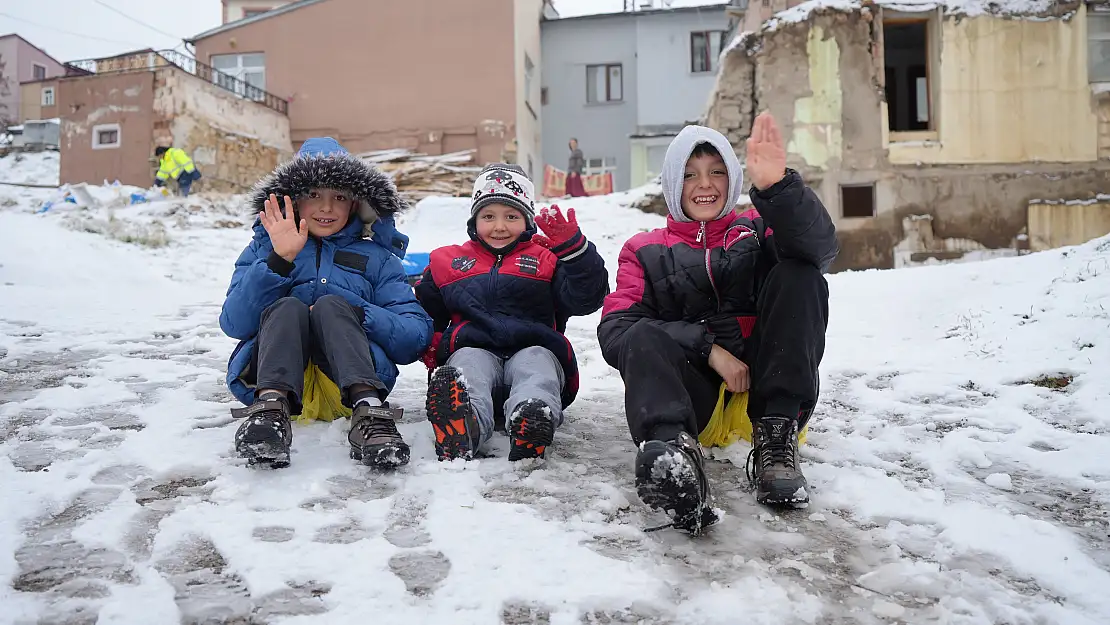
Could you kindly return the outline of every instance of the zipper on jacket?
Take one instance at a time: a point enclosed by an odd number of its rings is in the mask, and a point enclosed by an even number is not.
[[[490,277],[487,292],[488,290],[488,297],[490,302],[494,301],[495,291],[495,281],[498,274],[498,271],[503,259],[503,255],[497,255],[496,260],[489,273]]]
[[[707,273],[717,304],[717,311],[720,312],[721,308],[721,299],[712,273],[711,260],[711,250],[709,246],[706,229],[707,227],[706,222],[702,222],[696,241],[703,243],[705,262],[705,266]]]

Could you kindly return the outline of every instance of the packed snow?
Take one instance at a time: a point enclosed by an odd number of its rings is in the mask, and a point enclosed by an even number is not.
[[[393,401],[407,410],[400,430],[413,448],[411,465],[396,473],[378,473],[349,461],[344,422],[295,425],[292,466],[278,471],[252,470],[234,456],[224,364],[235,343],[219,331],[217,318],[234,260],[250,236],[240,197],[207,194],[129,206],[130,189],[90,187],[99,209],[64,204],[36,214],[54,193],[0,186],[0,206],[8,235],[0,251],[0,620],[5,623],[393,623],[812,623],[1094,624],[1110,622],[1108,500],[1110,496],[1110,236],[1073,248],[978,263],[830,275],[832,308],[821,397],[802,455],[812,504],[805,510],[781,513],[757,506],[744,478],[745,443],[714,452],[709,467],[723,521],[697,540],[674,530],[645,532],[661,523],[635,496],[620,376],[603,362],[595,340],[598,315],[572,320],[568,332],[581,360],[582,389],[545,461],[525,468],[509,466],[505,437],[494,436],[490,459],[439,463],[423,412],[426,372],[421,364],[404,367]],[[664,218],[628,208],[636,192],[571,201],[583,230],[605,256],[612,279],[620,246],[633,233],[662,225]],[[416,252],[463,239],[467,200],[428,199],[400,221]],[[161,237],[119,235],[153,229],[161,226]]]

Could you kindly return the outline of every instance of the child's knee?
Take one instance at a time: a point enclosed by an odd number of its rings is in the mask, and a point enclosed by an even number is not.
[[[269,306],[264,312],[264,317],[270,315],[293,315],[299,317],[308,317],[309,307],[303,302],[295,297],[288,296],[278,299],[275,303]]]

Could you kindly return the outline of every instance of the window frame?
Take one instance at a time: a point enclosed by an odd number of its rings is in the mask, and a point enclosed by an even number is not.
[[[620,103],[624,102],[623,69],[623,63],[598,63],[598,64],[586,64],[586,103],[589,105],[600,105]],[[605,76],[605,99],[590,101],[590,81],[591,69],[603,69]],[[612,98],[613,86],[611,79],[611,72],[612,68],[619,68],[620,76],[619,82],[620,88],[620,98]]]
[[[50,87],[43,87],[40,94],[40,107],[51,107],[56,106],[56,88],[52,86]],[[47,101],[47,95],[49,95],[49,104]]]
[[[723,30],[703,30],[690,32],[690,72],[693,74],[700,74],[715,73],[719,68],[719,57],[725,46],[725,37],[727,32]],[[700,36],[705,38],[705,52],[706,56],[701,59],[706,63],[706,69],[697,69],[696,62],[698,60],[695,51],[695,39]],[[713,56],[713,35],[717,36],[717,57]]]
[[[618,169],[617,157],[594,157],[586,160],[583,175],[589,176],[598,175],[602,175],[607,173],[615,175]],[[594,165],[595,162],[600,162],[600,165]]]
[[[883,31],[883,79],[884,91],[887,87],[885,55],[887,43],[885,33],[885,26],[921,23],[925,25],[925,74],[929,120],[927,128],[922,130],[892,130],[891,125],[891,116],[895,113],[891,110],[884,94],[884,100],[887,104],[886,118],[883,120],[889,143],[924,141],[934,141],[939,138],[940,124],[940,96],[939,92],[940,50],[940,14],[938,9],[921,13],[907,13],[883,8],[881,24]]]
[[[1086,40],[1088,59],[1088,74],[1087,78],[1089,84],[1110,84],[1110,72],[1102,77],[1097,78],[1092,75],[1092,65],[1090,62],[1090,54],[1092,45],[1098,43],[1105,45],[1110,46],[1110,28],[1104,33],[1094,33],[1090,27],[1092,21],[1102,22],[1110,26],[1110,10],[1093,10],[1090,6],[1088,7]]]
[[[209,64],[215,71],[212,77],[212,82],[244,98],[256,101],[265,100],[266,84],[266,52],[239,52],[241,53],[215,54],[209,56]],[[219,58],[233,58],[237,61],[235,67],[230,69],[220,69],[215,60]],[[221,76],[227,76],[242,82],[247,87],[242,87],[235,85],[220,85]],[[261,86],[251,84],[245,77],[248,73],[261,73]],[[262,65],[245,65],[243,61],[246,56],[257,56],[262,58]]]
[[[37,63],[32,63],[32,72],[33,80],[37,81],[42,80],[46,80],[48,76],[48,67],[44,65]],[[37,70],[41,68],[41,77],[37,74]]]
[[[877,215],[877,186],[875,182],[861,182],[859,183],[840,183],[839,188],[840,213],[842,219],[874,219]],[[869,215],[856,214],[848,215],[845,209],[845,189],[869,189],[871,198],[870,203],[871,211]]]
[[[93,127],[91,132],[92,146],[92,150],[115,149],[122,147],[122,131],[120,123],[110,123],[97,125]],[[102,132],[116,132],[116,141],[113,143],[101,143],[99,139]]]

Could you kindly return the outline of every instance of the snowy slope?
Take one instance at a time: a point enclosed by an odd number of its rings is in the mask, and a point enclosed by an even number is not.
[[[637,502],[630,477],[634,450],[623,421],[621,378],[602,361],[596,345],[597,316],[573,320],[568,331],[582,363],[583,388],[544,466],[510,468],[503,436],[494,438],[494,459],[438,464],[423,414],[424,366],[407,366],[393,399],[408,410],[401,429],[413,448],[413,464],[396,474],[377,474],[348,461],[344,423],[295,427],[293,465],[277,473],[248,470],[232,453],[231,399],[222,384],[225,361],[235,343],[219,332],[217,317],[234,259],[250,236],[238,219],[237,198],[206,196],[117,210],[115,221],[165,223],[168,245],[152,248],[73,229],[73,214],[32,215],[30,203],[0,188],[9,243],[0,247],[0,601],[0,623],[227,623],[633,623],[1104,623],[1110,620],[1108,529],[1110,346],[1110,238],[1071,249],[980,263],[829,276],[833,300],[820,403],[804,457],[814,499],[809,509],[777,516],[755,505],[743,478],[744,445],[718,452],[710,469],[726,519],[709,535],[698,540],[670,531],[643,532],[661,521]],[[575,201],[582,228],[606,256],[612,277],[619,245],[636,231],[659,226],[663,218],[624,208],[625,195]],[[466,200],[432,199],[422,203],[400,223],[416,251],[462,239]],[[1029,383],[1045,375],[1060,379],[1055,389]]]

